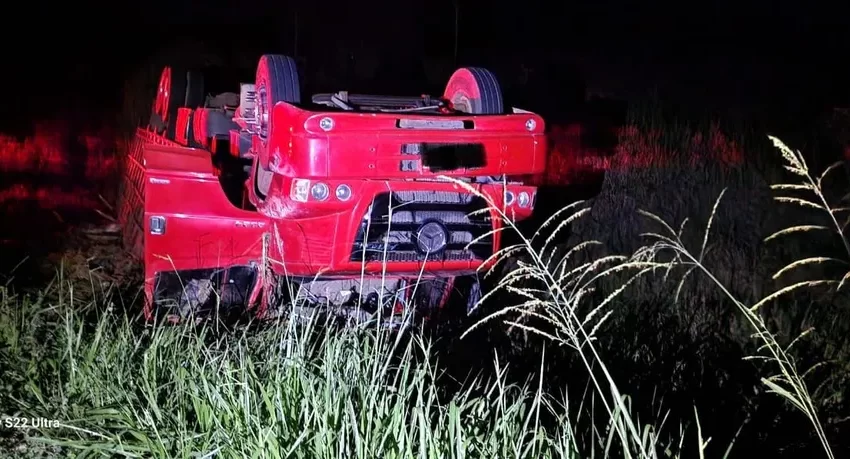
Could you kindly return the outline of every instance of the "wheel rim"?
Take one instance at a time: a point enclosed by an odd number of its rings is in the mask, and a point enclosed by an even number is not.
[[[269,122],[268,92],[264,82],[258,85],[257,92],[257,114],[258,134],[262,140],[266,140],[268,136]]]
[[[452,105],[455,110],[467,113],[472,113],[472,102],[466,94],[462,93],[456,93],[451,100]]]

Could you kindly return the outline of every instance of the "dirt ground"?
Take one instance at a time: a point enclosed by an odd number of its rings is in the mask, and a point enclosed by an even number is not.
[[[13,185],[0,190],[0,211],[5,216],[0,223],[0,282],[23,290],[39,289],[61,272],[62,278],[69,281],[80,280],[89,283],[99,282],[125,284],[130,283],[138,274],[138,265],[121,246],[118,228],[114,221],[113,205],[98,193],[82,187],[36,186]]]

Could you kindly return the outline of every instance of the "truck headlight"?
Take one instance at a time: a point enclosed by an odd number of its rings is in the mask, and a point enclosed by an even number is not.
[[[342,201],[346,201],[350,198],[352,194],[352,190],[347,184],[341,184],[336,187],[335,194],[336,198]]]
[[[505,194],[505,205],[508,206],[512,205],[515,199],[515,194],[511,191],[506,191]]]
[[[329,195],[329,189],[327,185],[323,183],[319,182],[314,184],[310,189],[310,193],[313,199],[320,201],[323,201],[327,199]]]
[[[517,201],[519,207],[523,208],[527,208],[530,204],[531,199],[528,193],[524,191],[518,194]]]

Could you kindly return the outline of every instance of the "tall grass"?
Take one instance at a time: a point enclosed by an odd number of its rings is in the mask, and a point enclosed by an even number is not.
[[[428,340],[371,329],[334,330],[316,322],[297,327],[294,321],[252,329],[242,328],[218,335],[214,327],[160,326],[145,328],[134,324],[129,316],[87,305],[74,307],[74,289],[58,290],[57,284],[37,298],[17,297],[4,288],[0,310],[1,362],[4,370],[3,416],[41,417],[59,421],[61,427],[12,432],[18,435],[5,444],[21,456],[37,454],[124,457],[575,457],[577,448],[563,405],[540,390],[539,380],[523,385],[507,384],[504,379],[469,381],[460,392],[446,393],[438,383],[440,366],[432,360]],[[505,371],[496,359],[497,373]],[[541,422],[543,417],[550,420],[545,429]]]
[[[797,233],[815,231],[832,232],[843,248],[848,258],[825,256],[803,256],[787,264],[772,275],[774,281],[789,273],[816,264],[835,264],[846,268],[836,279],[808,279],[785,286],[749,304],[718,278],[706,262],[708,253],[717,246],[710,245],[712,224],[718,216],[724,189],[710,211],[704,232],[696,248],[691,250],[684,236],[688,219],[684,218],[676,228],[655,213],[638,209],[637,213],[661,228],[640,234],[646,242],[630,255],[592,255],[578,262],[577,254],[605,244],[598,240],[582,240],[568,247],[557,247],[558,233],[589,214],[592,207],[581,200],[570,205],[544,223],[543,227],[554,226],[553,231],[542,233],[543,228],[529,237],[521,237],[518,243],[504,248],[494,257],[502,261],[521,258],[498,282],[490,296],[500,291],[514,294],[518,304],[502,308],[477,322],[473,329],[492,320],[501,320],[504,324],[542,337],[546,340],[570,348],[587,372],[606,413],[613,418],[615,412],[624,414],[613,427],[624,450],[645,458],[653,449],[655,439],[651,431],[639,433],[635,419],[624,402],[624,395],[597,345],[603,324],[617,312],[616,305],[624,306],[621,296],[646,293],[635,289],[637,282],[648,277],[650,282],[664,284],[674,281],[673,302],[678,301],[690,276],[700,273],[734,305],[758,345],[756,352],[745,359],[765,361],[772,366],[772,371],[760,379],[769,392],[778,395],[805,416],[828,458],[835,457],[818,409],[822,403],[809,388],[806,376],[823,362],[803,371],[793,353],[795,346],[810,333],[808,329],[786,341],[769,328],[768,322],[761,314],[761,309],[799,290],[830,286],[835,294],[850,277],[844,273],[850,259],[850,245],[845,233],[850,217],[843,220],[838,216],[848,213],[847,209],[830,204],[823,182],[828,174],[842,166],[841,162],[832,165],[815,179],[801,152],[793,151],[775,137],[769,137],[781,153],[784,168],[799,179],[799,183],[782,183],[770,186],[774,190],[808,192],[812,197],[776,196],[776,201],[822,212],[828,219],[825,225],[796,224],[777,230],[765,238],[765,242]],[[499,210],[508,229],[517,231],[504,211]],[[699,439],[700,457],[705,443]],[[470,186],[458,183],[473,192]]]

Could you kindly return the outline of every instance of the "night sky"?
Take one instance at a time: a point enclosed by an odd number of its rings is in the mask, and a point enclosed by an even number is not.
[[[759,0],[744,3],[727,0],[712,2],[528,1],[495,3],[482,0],[457,0],[459,12],[458,65],[484,65],[496,68],[501,77],[523,66],[532,67],[548,81],[579,78],[591,88],[629,97],[656,88],[683,103],[758,103],[780,97],[791,101],[838,105],[850,103],[850,27],[850,4]],[[68,99],[91,107],[116,107],[124,81],[153,54],[185,40],[195,40],[227,56],[238,55],[244,62],[254,62],[262,52],[297,53],[312,69],[325,68],[341,55],[370,53],[380,64],[368,87],[420,92],[423,56],[454,58],[455,2],[449,0],[344,2],[330,0],[302,2],[266,1],[218,2],[156,0],[142,3],[64,4],[25,2],[6,7],[6,24],[0,35],[5,51],[4,86],[20,88],[7,93],[7,101],[32,117],[51,112],[56,100]]]

